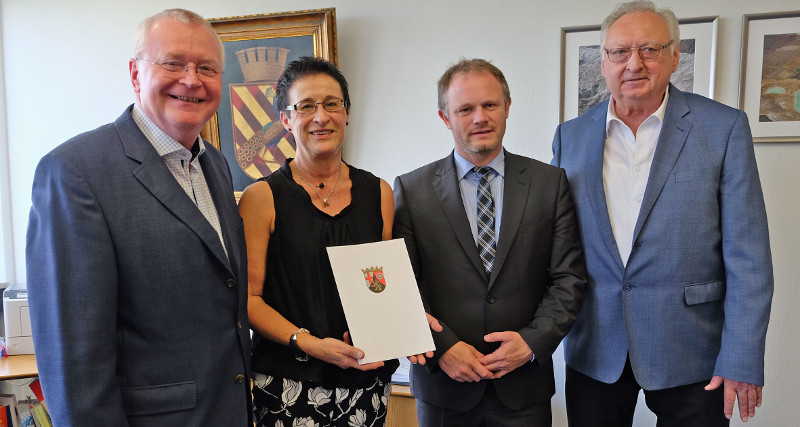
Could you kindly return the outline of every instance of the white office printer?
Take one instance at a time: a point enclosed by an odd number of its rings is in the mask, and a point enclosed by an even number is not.
[[[34,354],[34,347],[32,337],[27,291],[27,287],[25,283],[16,283],[11,285],[3,291],[3,315],[5,330],[7,355]]]

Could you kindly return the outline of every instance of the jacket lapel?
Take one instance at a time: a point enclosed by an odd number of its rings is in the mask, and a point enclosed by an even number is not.
[[[464,208],[455,167],[453,153],[446,158],[441,160],[433,181],[433,188],[454,233],[464,252],[479,272],[484,272],[484,268],[478,252]]]
[[[229,184],[227,164],[213,161],[211,154],[218,154],[210,151],[214,149],[206,141],[206,152],[201,158],[201,166],[215,206],[218,212],[218,217],[229,260],[232,266],[239,265],[239,257],[245,255],[238,252],[239,245],[235,239],[239,225],[240,217],[233,196],[233,189]]]
[[[624,267],[619,253],[611,225],[607,202],[604,188],[603,171],[605,142],[607,137],[606,132],[606,120],[609,100],[598,107],[592,117],[591,126],[583,128],[582,141],[587,141],[586,145],[585,180],[587,189],[588,207],[582,208],[592,210],[590,217],[595,218],[597,228],[606,247],[606,253],[610,255],[621,271]]]
[[[633,235],[633,242],[635,243],[643,226],[673,169],[679,155],[685,143],[691,128],[692,124],[684,118],[690,111],[683,92],[669,84],[670,97],[667,106],[662,127],[653,160],[644,197]]]
[[[528,199],[531,184],[532,176],[518,160],[517,156],[504,150],[505,162],[503,209],[498,243],[488,288],[491,288],[501,270],[510,250],[512,244],[515,240]]]
[[[142,133],[132,118],[129,110],[115,122],[125,153],[128,157],[141,164],[133,171],[134,177],[181,222],[191,229],[220,262],[233,274],[230,263],[226,256],[218,235],[211,225],[177,182],[155,149]],[[213,197],[219,192],[216,188],[212,188],[212,183],[217,179],[210,179],[206,176]],[[213,202],[218,203],[217,195]],[[208,173],[204,167],[204,175]],[[221,218],[228,215],[220,215]]]

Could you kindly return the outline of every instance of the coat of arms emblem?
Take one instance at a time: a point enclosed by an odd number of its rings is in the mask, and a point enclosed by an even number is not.
[[[266,176],[279,169],[289,157],[296,157],[296,143],[293,136],[283,126],[273,104],[276,93],[275,88],[288,59],[289,49],[265,46],[257,46],[236,51],[243,77],[243,82],[229,84],[231,108],[231,125],[233,130],[234,150],[236,161],[243,172],[253,180]]]
[[[367,287],[374,293],[379,293],[385,290],[386,286],[385,278],[383,272],[383,266],[379,267],[369,267],[365,269],[362,269],[366,283]]]

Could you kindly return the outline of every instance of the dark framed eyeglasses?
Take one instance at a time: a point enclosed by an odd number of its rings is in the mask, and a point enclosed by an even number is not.
[[[293,105],[286,106],[285,110],[298,112],[300,114],[307,115],[314,114],[317,109],[317,105],[322,105],[327,112],[337,112],[345,109],[345,101],[339,98],[332,98],[322,101],[303,100]]]
[[[617,47],[610,49],[604,48],[605,51],[610,62],[615,63],[624,63],[628,61],[632,54],[633,50],[637,50],[639,56],[642,61],[653,60],[660,58],[662,55],[664,50],[675,41],[671,40],[667,43],[662,45],[656,44],[652,44],[635,47]]]
[[[166,60],[162,62],[153,61],[142,58],[134,58],[134,59],[143,61],[160,67],[170,73],[188,72],[190,68],[194,68],[194,71],[200,76],[210,78],[215,78],[223,73],[215,68],[215,67],[208,64],[192,65],[182,61],[174,60]]]

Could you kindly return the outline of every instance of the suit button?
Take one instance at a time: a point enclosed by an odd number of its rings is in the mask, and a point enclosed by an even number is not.
[[[623,291],[627,292],[633,289],[633,286],[629,284],[624,284],[623,287]]]
[[[495,303],[496,299],[494,296],[490,295],[486,298],[487,303],[491,304]]]
[[[242,329],[242,325],[241,321],[237,321],[237,326],[240,331]]]
[[[227,287],[232,288],[233,288],[236,286],[236,282],[235,280],[231,278],[232,279],[228,279],[226,282]]]
[[[240,383],[244,382],[245,376],[242,374],[237,374],[234,380],[236,384],[240,384]]]

